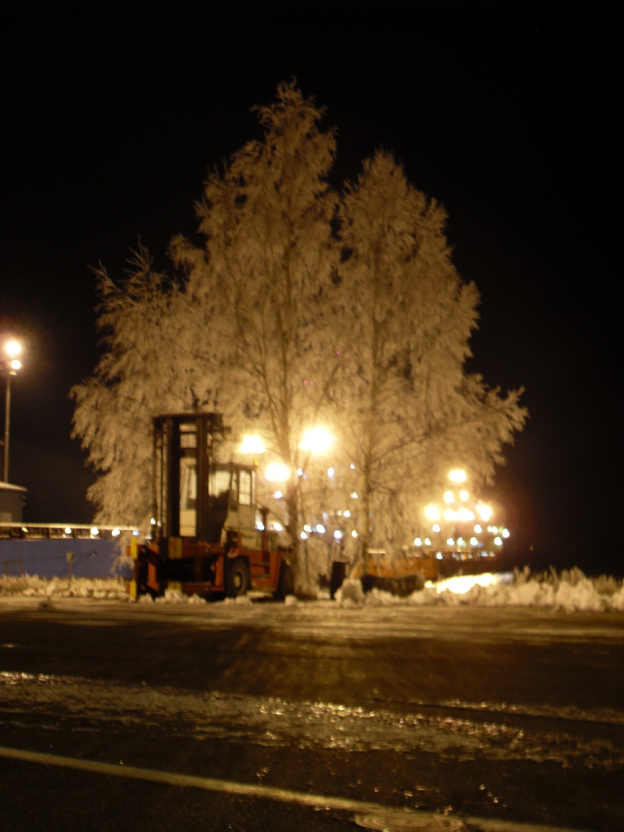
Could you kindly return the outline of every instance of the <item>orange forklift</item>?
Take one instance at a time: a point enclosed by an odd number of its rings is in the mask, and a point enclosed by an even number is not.
[[[131,541],[130,554],[134,561],[134,571],[130,594],[135,598],[148,592],[152,597],[162,596],[167,589],[202,597],[238,597],[252,590],[261,591],[281,600],[293,592],[292,549],[281,545],[278,533],[268,529],[268,510],[256,507],[256,465],[215,462],[215,446],[229,434],[219,413],[186,413],[156,416],[153,421],[154,451],[154,538],[142,544]]]

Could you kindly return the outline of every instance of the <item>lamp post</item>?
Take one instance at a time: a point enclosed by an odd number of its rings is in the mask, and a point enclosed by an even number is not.
[[[3,481],[8,483],[9,471],[9,454],[10,420],[11,378],[21,368],[21,363],[18,358],[22,351],[21,344],[14,339],[7,340],[3,346],[2,363],[2,368],[6,376],[5,397],[4,451],[3,458]]]

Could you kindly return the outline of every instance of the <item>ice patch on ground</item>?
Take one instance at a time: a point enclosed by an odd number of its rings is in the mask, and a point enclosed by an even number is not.
[[[91,730],[109,733],[127,732],[129,725],[158,737],[164,726],[179,736],[209,743],[219,739],[274,748],[333,749],[345,752],[380,751],[435,754],[445,760],[468,762],[487,760],[549,762],[564,766],[616,771],[624,765],[624,751],[617,729],[621,724],[621,715],[615,715],[612,736],[587,737],[584,725],[587,717],[601,719],[601,712],[583,715],[579,723],[575,713],[560,707],[554,715],[567,718],[554,725],[541,720],[509,720],[504,710],[493,708],[491,703],[476,707],[454,703],[443,713],[434,713],[415,702],[410,710],[398,713],[375,704],[352,706],[329,702],[211,692],[200,693],[48,675],[0,671],[0,688],[5,718],[15,725],[38,724],[52,730],[75,719],[78,726],[87,720]],[[533,715],[552,717],[550,711]]]

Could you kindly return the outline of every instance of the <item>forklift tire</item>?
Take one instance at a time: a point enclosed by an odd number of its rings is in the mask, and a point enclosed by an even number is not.
[[[226,596],[234,598],[246,594],[249,588],[250,583],[249,574],[249,565],[247,559],[242,557],[238,557],[227,563],[226,592]]]
[[[280,601],[284,601],[287,595],[292,595],[294,592],[294,579],[292,569],[288,564],[283,563],[281,567],[277,590],[274,594],[274,599]]]

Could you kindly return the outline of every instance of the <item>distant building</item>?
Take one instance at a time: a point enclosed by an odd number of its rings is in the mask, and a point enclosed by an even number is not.
[[[0,523],[21,523],[23,508],[25,502],[27,489],[19,486],[4,482],[0,482]]]

